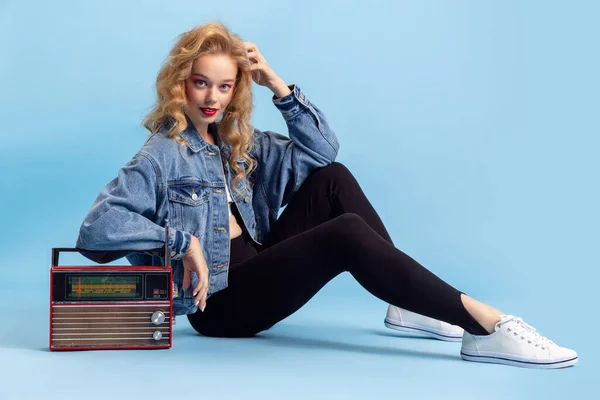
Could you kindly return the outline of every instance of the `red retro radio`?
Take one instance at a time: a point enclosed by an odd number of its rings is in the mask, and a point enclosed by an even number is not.
[[[51,350],[143,349],[171,348],[172,342],[172,330],[174,319],[172,312],[172,276],[168,249],[165,244],[165,266],[58,266],[60,252],[77,252],[88,255],[95,252],[72,248],[53,248],[50,276],[50,331],[49,346]],[[122,255],[129,251],[120,251]]]

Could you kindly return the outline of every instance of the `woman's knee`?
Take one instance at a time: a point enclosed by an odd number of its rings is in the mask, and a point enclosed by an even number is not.
[[[350,178],[354,179],[354,177],[348,168],[343,164],[339,162],[333,162],[318,169],[319,174],[325,176],[338,180],[339,179],[345,179]]]
[[[325,234],[318,242],[319,250],[319,254],[332,257],[329,267],[335,268],[337,272],[345,271],[351,263],[365,251],[365,245],[369,235],[375,233],[359,215],[352,213],[345,213],[334,218],[323,225],[323,231]],[[338,271],[337,268],[343,268]]]
[[[312,172],[303,183],[302,187],[311,187],[311,190],[316,190],[316,188],[323,189],[329,191],[335,190],[336,191],[342,188],[350,188],[358,186],[358,183],[355,178],[346,166],[338,162],[334,162],[323,167],[317,169]]]
[[[345,241],[350,240],[359,239],[371,229],[363,218],[357,214],[353,213],[345,213],[338,216],[331,220],[335,226],[334,231],[334,239],[343,240]]]
[[[332,182],[343,185],[356,184],[356,180],[350,171],[344,164],[337,162],[333,162],[325,166],[317,169],[312,173],[310,177],[313,181]]]

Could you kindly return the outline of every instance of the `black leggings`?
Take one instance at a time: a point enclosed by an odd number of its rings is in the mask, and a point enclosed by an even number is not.
[[[278,322],[291,315],[306,303],[326,284],[340,273],[347,271],[370,293],[387,303],[454,324],[473,334],[488,334],[465,309],[460,298],[461,292],[450,286],[393,245],[392,241],[381,220],[350,171],[342,164],[335,162],[314,172],[308,177],[277,220],[262,247],[255,246],[245,229],[242,235],[231,241],[231,258],[228,287],[214,294],[208,299],[205,311],[187,315],[191,324],[201,335],[223,337],[248,337],[268,329]],[[237,210],[232,207],[239,221]]]

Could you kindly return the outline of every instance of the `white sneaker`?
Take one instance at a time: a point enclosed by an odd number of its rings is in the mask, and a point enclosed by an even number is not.
[[[449,324],[445,322],[428,317],[391,305],[389,305],[386,317],[384,323],[386,327],[400,331],[420,334],[437,339],[445,341],[458,341],[462,340],[463,334],[463,329],[457,326]]]
[[[480,362],[504,364],[532,368],[560,368],[575,365],[578,361],[578,354],[573,350],[561,347],[537,333],[536,329],[526,323],[520,318],[510,315],[503,315],[500,320],[495,326],[495,332],[489,335],[474,335],[464,332],[461,351],[461,356],[464,360]]]

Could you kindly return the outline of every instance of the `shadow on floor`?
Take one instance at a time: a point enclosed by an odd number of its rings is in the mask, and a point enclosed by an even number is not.
[[[321,325],[317,327],[284,323],[280,323],[273,328],[250,338],[214,338],[201,336],[193,328],[189,327],[179,332],[179,336],[191,337],[195,336],[210,341],[214,340],[219,342],[231,340],[249,342],[255,341],[264,345],[296,349],[333,350],[381,356],[389,356],[396,357],[400,356],[442,360],[461,361],[459,350],[456,351],[456,355],[417,350],[412,348],[407,348],[411,342],[417,345],[432,341],[439,342],[435,339],[414,335],[398,333],[389,333],[374,329],[367,329],[348,326],[337,326],[333,325],[325,327]],[[364,333],[381,337],[399,338],[398,347],[373,344],[349,343],[346,338],[361,340]],[[448,342],[448,346],[454,345]],[[294,333],[299,331],[300,335]]]

